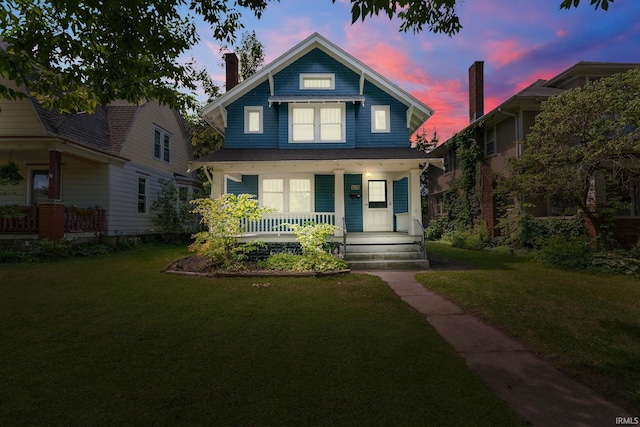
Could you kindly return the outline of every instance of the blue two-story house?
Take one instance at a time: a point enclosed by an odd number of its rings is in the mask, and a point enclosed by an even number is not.
[[[432,109],[317,33],[306,39],[238,85],[237,56],[227,53],[227,92],[202,109],[201,116],[225,137],[224,149],[192,162],[191,169],[204,168],[210,181],[212,198],[227,193],[247,193],[256,195],[262,206],[272,206],[277,212],[250,226],[248,233],[259,234],[266,241],[281,238],[285,229],[276,226],[282,222],[297,223],[306,221],[329,222],[341,228],[335,235],[358,233],[388,237],[394,235],[416,236],[422,233],[418,220],[422,218],[420,176],[422,169],[430,162],[439,164],[441,160],[428,158],[424,153],[410,147],[410,137],[433,113]]]

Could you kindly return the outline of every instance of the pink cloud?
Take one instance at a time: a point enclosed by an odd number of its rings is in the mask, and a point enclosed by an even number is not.
[[[490,63],[497,67],[501,67],[510,63],[512,63],[522,58],[527,49],[521,45],[521,41],[513,39],[509,40],[497,40],[486,43],[485,54]]]

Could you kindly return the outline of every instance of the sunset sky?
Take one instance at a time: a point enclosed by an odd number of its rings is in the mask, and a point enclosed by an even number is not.
[[[329,0],[283,0],[269,3],[260,21],[249,15],[243,16],[245,31],[255,31],[258,39],[265,47],[267,64],[313,33],[317,32],[407,91],[435,110],[435,114],[425,123],[424,129],[430,135],[436,130],[442,142],[468,124],[468,68],[476,60],[485,61],[485,112],[489,111],[535,80],[551,78],[579,61],[640,62],[640,0],[615,0],[607,11],[595,11],[588,0],[583,0],[577,9],[559,10],[560,0],[459,0],[458,13],[463,27],[461,32],[451,37],[424,32],[418,34],[398,32],[399,22],[385,17],[374,17],[352,25],[349,0],[339,0],[334,4]],[[223,87],[224,71],[220,66],[221,60],[220,48],[210,35],[211,31],[204,24],[198,29],[202,42],[192,53],[200,64],[206,66],[215,81]]]

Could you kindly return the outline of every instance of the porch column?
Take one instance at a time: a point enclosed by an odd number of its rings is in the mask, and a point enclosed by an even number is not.
[[[65,206],[59,203],[52,202],[48,203],[38,203],[39,221],[39,239],[59,240],[64,237],[64,224]]]
[[[345,216],[344,193],[344,170],[334,170],[334,203],[335,225],[339,227],[339,230],[334,235],[338,237],[343,237],[343,217]]]
[[[212,171],[211,190],[210,194],[211,198],[216,198],[224,193],[224,173],[221,171],[217,171]]]
[[[421,199],[420,176],[420,169],[411,169],[409,172],[409,208],[410,216],[409,220],[410,222],[408,230],[409,235],[418,235],[422,232],[416,225],[414,219],[418,219],[422,223],[422,206]]]
[[[49,150],[49,165],[48,188],[48,197],[49,201],[61,201],[61,192],[62,152],[55,150]]]

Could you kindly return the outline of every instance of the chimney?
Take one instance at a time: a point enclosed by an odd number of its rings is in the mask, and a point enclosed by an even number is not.
[[[484,61],[476,61],[469,69],[469,109],[470,123],[484,115],[484,84],[483,69]]]
[[[232,52],[233,53],[226,53],[224,54],[226,69],[226,91],[230,90],[234,87],[238,85],[239,81],[239,63],[238,58],[236,54]]]

